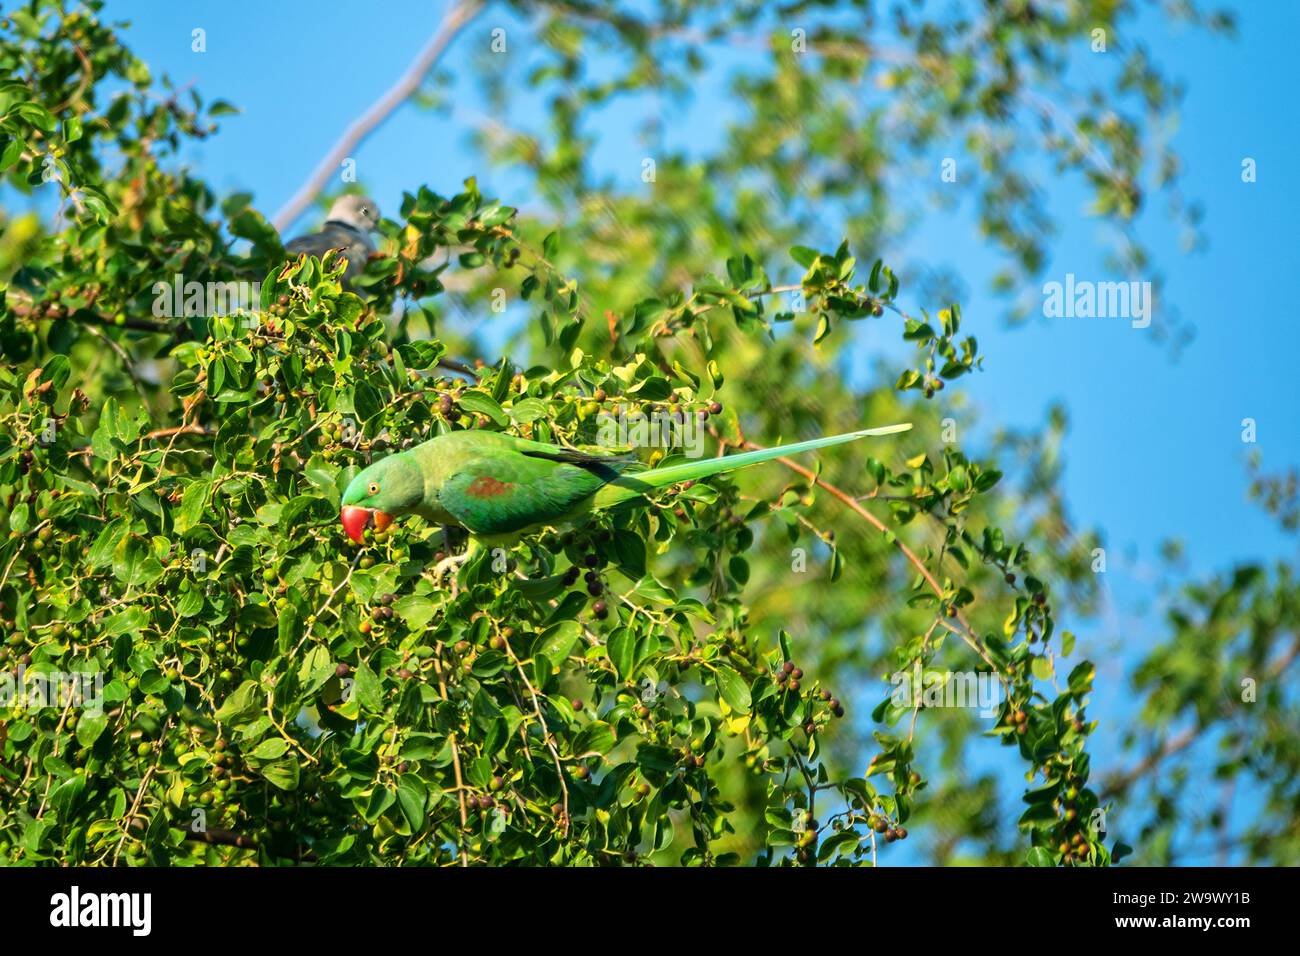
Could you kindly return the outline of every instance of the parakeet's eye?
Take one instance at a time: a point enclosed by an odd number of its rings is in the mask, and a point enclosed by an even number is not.
[[[372,483],[367,487],[368,494],[372,496],[378,494],[380,489],[378,483]]]

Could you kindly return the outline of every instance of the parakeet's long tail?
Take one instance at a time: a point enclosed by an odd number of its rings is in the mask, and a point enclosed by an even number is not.
[[[622,476],[602,488],[594,497],[593,506],[598,509],[611,507],[669,485],[742,468],[765,461],[857,440],[865,437],[895,434],[911,429],[911,422],[879,427],[727,456],[703,459]]]

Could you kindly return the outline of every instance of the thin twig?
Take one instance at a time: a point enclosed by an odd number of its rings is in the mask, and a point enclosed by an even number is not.
[[[540,706],[537,693],[527,676],[513,649],[507,640],[505,645],[506,650],[529,694],[542,731],[543,741],[553,759],[563,796],[563,807],[560,831],[562,836],[567,835],[569,826],[569,795],[563,767],[558,751],[554,745],[550,731]]]
[[[457,740],[457,734],[454,730],[448,737],[452,747],[452,760],[458,800],[461,826],[457,842],[457,857],[462,867],[468,867],[468,860],[463,843],[465,833],[468,831],[468,818],[464,784],[459,756],[459,746]],[[442,655],[444,648],[443,642],[439,641],[435,649],[433,660],[440,696],[444,702],[449,699],[443,669]]]
[[[482,7],[482,0],[458,0],[447,12],[437,30],[401,78],[368,109],[345,130],[342,136],[329,151],[297,193],[277,211],[271,222],[282,232],[306,209],[338,170],[339,166],[372,131],[415,92],[428,72],[458,33],[475,17]]]
[[[864,508],[854,497],[788,457],[777,457],[778,461],[801,475],[815,486],[821,486],[845,505],[884,534],[891,535],[895,545],[912,565],[917,569],[936,596],[943,598],[942,588],[927,567],[911,549],[879,519]],[[960,611],[954,610],[954,616],[963,627],[957,628],[944,624],[971,647],[992,670],[1006,687],[1006,679],[1001,670],[991,658]],[[762,446],[742,438],[739,444],[749,450],[763,450]]]

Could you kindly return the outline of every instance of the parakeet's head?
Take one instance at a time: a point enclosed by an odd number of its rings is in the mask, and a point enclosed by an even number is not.
[[[370,232],[377,228],[380,218],[379,209],[373,200],[365,196],[349,194],[341,197],[334,201],[327,216],[328,220],[345,223],[363,232]]]
[[[423,475],[415,460],[407,454],[396,454],[374,463],[357,474],[349,484],[343,496],[340,516],[345,532],[354,542],[362,543],[365,528],[373,524],[377,530],[385,530],[395,517],[415,511],[424,497]]]

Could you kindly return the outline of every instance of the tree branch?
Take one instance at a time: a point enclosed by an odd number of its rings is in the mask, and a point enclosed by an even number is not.
[[[437,30],[401,78],[364,113],[350,125],[294,196],[277,211],[272,222],[281,233],[308,207],[328,182],[340,165],[366,137],[415,92],[424,77],[455,37],[482,9],[482,0],[459,0],[448,9]]]
[[[822,487],[848,508],[884,534],[888,535],[892,532],[882,521],[862,507],[854,497],[788,457],[777,457],[777,461],[804,477],[813,485]],[[954,614],[961,627],[955,627],[944,621],[944,626],[967,644],[991,669],[1005,688],[1007,684],[1005,675],[992,659],[975,632],[959,610]],[[917,569],[933,593],[942,600],[943,590],[934,576],[920,559],[898,536],[894,534],[893,543],[910,563]],[[742,438],[738,444],[748,450],[762,450],[763,446]]]
[[[1100,793],[1100,799],[1104,800],[1121,794],[1166,760],[1196,743],[1208,728],[1208,723],[1200,721],[1168,740],[1130,768],[1116,772],[1107,778]],[[1300,639],[1269,665],[1265,672],[1265,680],[1277,679],[1300,655]],[[1218,712],[1224,717],[1231,716],[1230,708],[1224,707]]]

